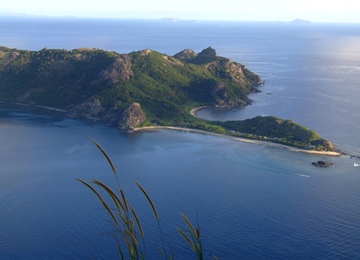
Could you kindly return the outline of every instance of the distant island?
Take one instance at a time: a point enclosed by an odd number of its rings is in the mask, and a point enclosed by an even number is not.
[[[298,19],[296,19],[288,23],[295,24],[310,24],[310,21],[306,20]]]
[[[194,116],[193,109],[200,107],[243,107],[252,103],[247,94],[258,92],[262,82],[260,77],[241,64],[216,55],[216,51],[210,46],[198,53],[188,48],[172,56],[150,50],[137,51],[126,54],[86,48],[72,50],[50,49],[45,48],[39,51],[22,50],[0,47],[0,101],[56,108],[65,112],[69,118],[86,118],[128,131],[151,126],[163,126],[193,129],[242,138],[269,141],[308,150],[327,151],[335,151],[334,144],[320,137],[318,133],[292,121],[270,116],[266,117],[261,116],[241,121],[229,121],[225,122],[207,121]]]

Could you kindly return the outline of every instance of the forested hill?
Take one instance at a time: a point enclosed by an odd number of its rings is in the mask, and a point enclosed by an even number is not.
[[[76,49],[71,51],[56,49],[43,49],[39,51],[30,51],[0,47],[0,101],[11,102],[16,102],[54,107],[66,110],[70,117],[85,117],[100,120],[107,124],[124,128],[148,124],[180,124],[193,119],[189,114],[191,108],[202,106],[243,106],[250,103],[247,93],[257,91],[256,87],[260,84],[260,77],[251,72],[244,66],[226,58],[217,56],[215,50],[210,47],[197,54],[191,50],[184,50],[173,56],[166,55],[152,50],[146,50],[123,54],[96,49]],[[129,115],[135,117],[129,119]]]
[[[249,93],[258,91],[257,87],[261,84],[261,78],[241,64],[216,55],[215,50],[210,47],[198,53],[188,49],[171,56],[151,50],[146,50],[123,54],[96,49],[77,49],[73,50],[43,49],[39,51],[16,50],[0,46],[0,102],[14,102],[59,108],[65,110],[68,117],[79,118],[88,118],[124,129],[153,125],[190,127],[218,133],[271,141],[308,149],[327,150],[336,149],[331,143],[323,139],[315,132],[290,121],[271,117],[232,122],[210,122],[190,116],[190,110],[195,107],[212,106],[241,107],[250,103]]]

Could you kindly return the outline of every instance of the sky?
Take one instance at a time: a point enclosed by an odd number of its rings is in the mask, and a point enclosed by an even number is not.
[[[107,18],[123,18],[148,19],[175,18],[189,20],[225,20],[248,21],[291,21],[295,19],[301,19],[313,22],[356,23],[360,23],[360,0],[343,0],[339,1],[333,0],[215,0],[124,0],[56,0],[52,1],[46,0],[14,0],[8,1],[2,0],[0,7],[0,14],[9,13],[55,16],[96,17]]]

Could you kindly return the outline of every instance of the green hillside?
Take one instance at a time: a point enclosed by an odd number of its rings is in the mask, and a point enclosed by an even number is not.
[[[119,125],[114,119],[133,102],[139,103],[146,114],[148,123],[155,121],[159,123],[173,121],[189,120],[188,112],[195,106],[241,106],[251,103],[246,94],[255,90],[260,81],[259,77],[240,64],[232,62],[225,58],[216,56],[215,51],[210,47],[202,52],[213,52],[212,60],[204,60],[203,63],[187,61],[150,50],[121,54],[95,49],[77,49],[72,51],[43,49],[39,51],[25,51],[0,47],[0,100],[58,107],[69,111],[69,114],[75,117],[96,117],[112,125]]]
[[[263,117],[258,115],[257,117],[240,121],[228,121],[220,124],[234,134],[238,133],[243,136],[250,138],[267,140],[292,146],[303,148],[319,150],[335,150],[335,147],[328,141],[320,137],[318,133],[303,126],[298,124],[291,120],[285,120],[271,116]]]
[[[241,64],[216,55],[216,51],[210,47],[198,53],[188,49],[171,56],[151,50],[146,50],[123,54],[96,49],[77,49],[73,50],[45,49],[38,51],[30,51],[0,47],[0,102],[14,102],[60,108],[67,111],[67,116],[75,118],[87,118],[124,129],[153,125],[184,126],[232,135],[247,134],[246,137],[262,139],[266,136],[270,140],[280,142],[294,146],[330,150],[335,148],[325,144],[318,134],[291,121],[274,118],[258,118],[242,121],[220,123],[201,120],[190,115],[190,110],[195,107],[206,106],[240,107],[250,104],[249,93],[260,91],[256,88],[261,84],[261,78]]]

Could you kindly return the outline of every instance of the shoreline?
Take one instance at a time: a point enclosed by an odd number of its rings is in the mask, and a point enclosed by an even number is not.
[[[225,109],[228,108],[233,108],[237,109],[238,108],[242,108],[241,106],[237,107],[225,106],[218,106],[214,107],[210,106],[203,106],[201,107],[197,107],[190,110],[190,115],[194,116],[193,117],[205,120],[206,119],[200,118],[201,117],[197,116],[197,112],[203,109],[212,108],[221,108],[219,109],[223,108]]]
[[[14,102],[8,102],[0,101],[0,104],[4,104],[15,105],[29,107],[38,108],[47,110],[52,111],[64,113],[68,112],[67,111],[62,109],[51,107],[39,105],[31,104],[22,103]]]
[[[133,131],[135,132],[148,131],[165,129],[166,130],[172,130],[190,132],[214,136],[231,140],[248,143],[266,145],[286,149],[290,151],[311,154],[330,156],[337,157],[344,155],[338,152],[326,151],[307,150],[289,146],[281,144],[268,141],[264,141],[244,138],[232,136],[231,135],[221,134],[211,132],[203,130],[188,128],[179,127],[165,126],[148,126],[146,127],[134,128]]]
[[[221,134],[203,130],[190,128],[181,127],[163,126],[149,126],[145,127],[133,128],[130,132],[150,131],[155,130],[162,130],[160,129],[191,132],[201,134],[210,135],[231,140],[247,143],[266,145],[286,149],[290,151],[311,154],[330,156],[339,157],[337,156],[348,155],[340,152],[325,151],[307,150],[294,147],[290,146],[269,141],[265,141],[253,139],[249,139],[241,137],[237,137],[225,134]],[[49,111],[53,111],[62,113],[66,113],[67,111],[62,109],[51,107],[39,105],[29,104],[14,102],[8,102],[0,101],[0,104],[6,104],[37,108],[44,109]],[[190,114],[198,119],[196,112],[200,110],[205,108],[209,108],[209,106],[202,106],[204,107],[199,107],[191,109]]]
[[[208,106],[201,106],[203,107],[199,107],[191,109],[190,114],[191,115],[196,118],[200,118],[196,115],[197,112],[201,110],[207,108],[211,108]]]

